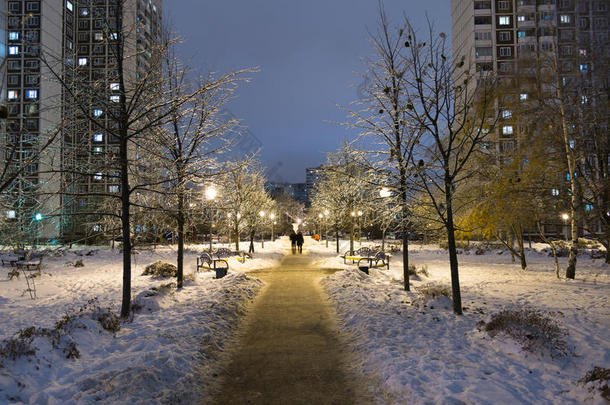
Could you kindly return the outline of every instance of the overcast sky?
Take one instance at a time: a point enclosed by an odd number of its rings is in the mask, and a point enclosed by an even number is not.
[[[345,121],[346,115],[336,105],[346,106],[357,99],[358,72],[365,71],[361,60],[371,53],[367,32],[377,30],[377,0],[172,0],[164,2],[167,19],[184,41],[180,52],[190,65],[202,71],[226,72],[245,67],[260,67],[260,72],[252,75],[252,82],[243,86],[228,108],[232,114],[241,119],[262,145],[261,157],[272,181],[305,182],[305,167],[314,167],[325,161],[327,152],[335,151],[342,140],[352,135],[344,128],[331,122]],[[385,6],[391,20],[397,22],[405,12],[415,25],[424,28],[426,11],[439,30],[450,34],[450,0],[385,0]]]

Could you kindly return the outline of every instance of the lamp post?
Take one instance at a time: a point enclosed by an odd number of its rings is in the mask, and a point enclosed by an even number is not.
[[[363,214],[364,213],[360,210],[358,210],[356,214],[357,214],[358,222],[358,229],[359,245],[361,248],[362,244],[362,237],[361,222],[361,218]]]
[[[390,197],[391,197],[392,193],[386,186],[379,191],[379,194],[382,199],[386,199]],[[386,228],[382,218],[381,224],[382,228],[382,251],[385,251],[385,240]],[[386,209],[387,207],[387,202],[385,205]]]
[[[275,214],[273,213],[272,212],[269,216],[269,217],[271,221],[271,242],[274,242],[274,226],[277,222],[275,220]]]
[[[350,214],[351,219],[350,228],[350,254],[354,254],[354,230],[355,232],[354,225],[354,219],[356,216],[356,212],[354,211],[353,210]]]
[[[213,248],[212,243],[212,206],[213,202],[217,195],[217,191],[214,186],[215,185],[211,185],[205,189],[205,196],[206,200],[210,202],[209,215],[209,250],[211,254]]]
[[[261,218],[261,248],[264,248],[264,223],[263,223],[265,216],[266,215],[264,211],[260,210],[259,215]]]
[[[322,237],[322,223],[323,217],[324,217],[322,213],[319,213],[318,216],[319,219],[318,224],[318,229],[319,233],[318,233],[320,240]]]
[[[324,211],[325,221],[324,219],[325,230],[326,248],[328,248],[328,221],[329,211],[327,210]]]
[[[562,213],[561,216],[562,221],[563,219],[564,229],[564,234],[566,242],[567,244],[568,240],[568,228],[567,223],[570,218],[569,214],[567,213]]]

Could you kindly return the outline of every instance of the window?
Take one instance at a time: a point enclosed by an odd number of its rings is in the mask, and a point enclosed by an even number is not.
[[[39,68],[39,61],[37,60],[26,60],[24,63],[26,68],[28,69],[32,69],[34,70]]]
[[[36,16],[32,16],[30,15],[27,19],[26,24],[27,22],[27,26],[34,27],[38,27],[40,24],[40,17]]]
[[[580,71],[584,73],[588,72],[589,68],[588,64],[580,64]]]
[[[81,58],[79,58],[78,61],[78,65],[81,66],[86,66],[88,62],[88,59],[85,57]]]
[[[19,53],[19,46],[9,46],[9,55],[18,55]]]
[[[6,218],[9,219],[15,219],[16,217],[16,211],[14,210],[10,210],[6,212]]]
[[[511,47],[501,47],[500,46],[499,51],[500,56],[510,56],[512,55],[512,51]]]
[[[525,22],[526,20],[526,19],[525,15],[519,15],[517,19],[519,23],[520,22]]]
[[[80,12],[81,16],[88,16],[89,14],[89,10],[86,8],[81,8]]]
[[[512,112],[509,110],[502,110],[501,115],[503,119],[510,119],[512,116]]]
[[[487,56],[491,56],[492,54],[492,48],[490,47],[477,47],[475,50],[476,56],[478,57]]]
[[[560,14],[560,22],[563,24],[569,24],[571,21],[571,16],[566,14],[562,14],[561,16]]]
[[[102,173],[98,173],[100,172],[94,174],[93,179],[97,181],[101,181],[103,177]]]
[[[32,89],[28,89],[30,90],[26,90],[26,98],[29,99],[37,99],[38,97],[38,90]]]
[[[500,16],[498,19],[498,24],[501,25],[510,25],[510,16]]]
[[[97,155],[98,155],[102,153],[103,153],[103,147],[99,146],[97,146],[93,148],[93,153]]]
[[[474,9],[491,9],[491,1],[475,1],[474,4]]]
[[[114,95],[110,97],[110,101],[114,103],[119,103],[120,101],[120,96],[116,95]]]
[[[9,41],[15,41],[19,40],[19,32],[16,32],[12,31],[10,32],[9,33]]]
[[[489,31],[475,31],[475,40],[491,40],[491,32]]]
[[[557,189],[553,188],[551,191],[553,196],[558,196],[560,195],[560,191]]]
[[[94,135],[94,141],[97,142],[103,142],[104,138],[104,135],[101,133],[99,133]]]
[[[588,96],[584,95],[582,95],[581,98],[581,104],[587,104],[589,101]]]
[[[18,91],[13,90],[9,90],[7,96],[8,100],[14,100],[18,99],[19,94]]]
[[[520,100],[523,101],[527,100],[528,98],[528,94],[526,93],[521,93],[520,96]]]
[[[475,25],[490,25],[491,23],[491,16],[475,16],[474,21]]]
[[[581,29],[587,29],[589,24],[589,19],[586,17],[581,17],[579,20],[579,25]]]
[[[20,10],[20,3],[18,2],[10,2],[9,5],[9,10],[12,12],[19,12]]]
[[[26,40],[34,42],[37,42],[39,39],[39,32],[36,30],[29,30],[25,32],[25,36]]]
[[[119,191],[119,186],[117,185],[112,185],[108,187],[109,191],[109,192],[114,193],[118,193]]]
[[[503,1],[498,1],[498,2],[497,6],[498,10],[509,10],[510,8],[510,2],[505,0],[501,0]]]
[[[507,125],[502,127],[502,134],[505,135],[512,135],[513,133],[513,126],[511,125]]]
[[[21,66],[20,60],[9,60],[7,64],[8,68],[8,70],[20,70]]]
[[[518,38],[521,38],[526,37],[526,32],[524,31],[518,31]]]
[[[103,39],[103,33],[99,32],[96,32],[94,35],[94,40],[97,41],[102,41]]]
[[[110,83],[110,90],[113,91],[118,91],[120,90],[120,86],[119,83]]]
[[[26,10],[30,12],[37,12],[40,10],[40,6],[39,3],[35,2],[27,2],[26,5]]]
[[[511,31],[500,31],[499,34],[499,40],[502,41],[509,41],[512,39],[512,35]]]
[[[101,117],[103,114],[103,110],[101,109],[94,109],[93,112],[93,116],[96,117]]]
[[[19,85],[20,80],[20,76],[16,75],[9,75],[7,81],[8,85],[11,86],[15,86]]]
[[[73,12],[73,4],[70,0],[66,1],[66,8],[71,12]]]

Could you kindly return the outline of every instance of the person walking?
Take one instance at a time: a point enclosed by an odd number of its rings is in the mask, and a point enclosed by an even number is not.
[[[299,254],[302,254],[302,249],[304,241],[304,239],[303,235],[301,231],[299,231],[297,235],[296,242],[298,249]]]
[[[296,254],[297,244],[297,235],[293,228],[289,237],[290,237],[292,252],[292,254]]]

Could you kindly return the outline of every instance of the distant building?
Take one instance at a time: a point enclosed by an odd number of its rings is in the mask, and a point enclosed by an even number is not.
[[[295,200],[303,203],[307,203],[306,187],[306,183],[288,183],[268,182],[264,185],[266,189],[273,199],[283,195],[291,197]]]
[[[321,165],[315,168],[306,168],[306,200],[308,205],[311,201],[311,198],[316,186],[322,178],[324,170],[324,167]]]

